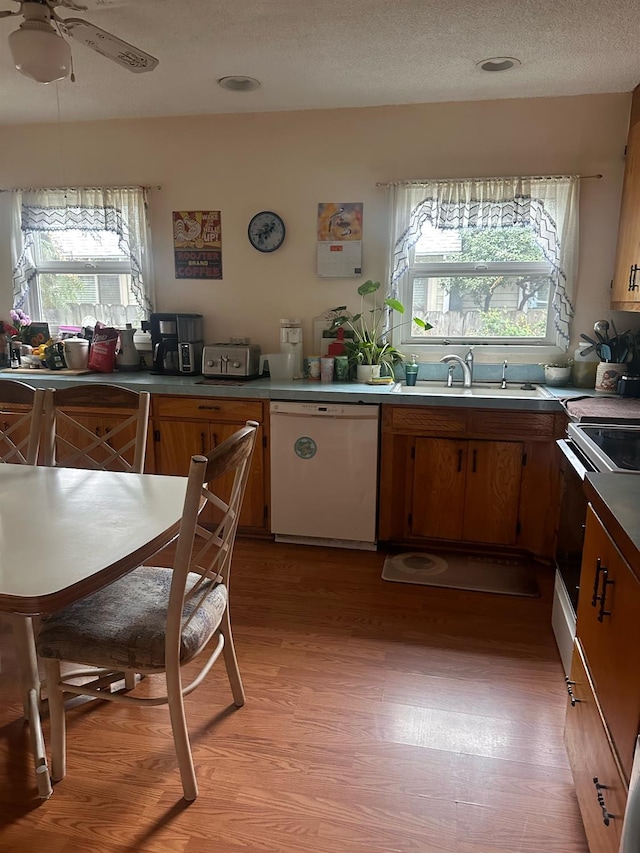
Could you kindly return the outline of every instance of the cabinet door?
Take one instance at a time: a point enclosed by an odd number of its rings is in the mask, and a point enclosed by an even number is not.
[[[462,535],[463,540],[505,545],[512,545],[516,542],[523,448],[521,443],[500,441],[469,441],[463,530]]]
[[[261,426],[256,436],[256,442],[238,526],[245,528],[263,529],[266,523],[265,513],[264,464],[263,433]],[[215,423],[211,425],[213,446],[216,446],[239,429],[240,424],[221,424]],[[227,500],[231,492],[232,476],[228,475],[220,483],[218,494],[223,500]]]
[[[467,466],[467,442],[453,439],[425,438],[417,438],[415,442],[415,451],[413,485],[413,501],[411,535],[429,538],[458,539],[462,537],[466,474]]]
[[[167,475],[188,476],[191,457],[195,454],[202,454],[210,452],[213,448],[210,432],[210,426],[208,422],[178,421],[157,421],[155,425],[156,438],[155,443],[155,457],[156,469],[158,473]]]
[[[21,446],[21,455],[26,455],[30,429],[28,425],[17,426],[20,420],[24,417],[26,412],[12,412],[4,410],[0,414],[0,432],[4,434],[11,430],[10,436],[6,437],[0,434],[0,459],[8,458],[10,462],[20,463],[19,455],[15,452],[15,446]]]
[[[625,171],[619,224],[614,277],[611,298],[611,309],[640,311],[640,233],[640,87],[634,91],[626,154]]]
[[[640,637],[640,584],[611,539],[592,508],[589,506],[580,580],[580,591],[576,630],[582,646],[602,711],[626,778],[630,777],[635,742],[640,724],[640,680],[637,673],[637,648]]]
[[[104,433],[104,425],[102,416],[86,414],[86,416],[74,411],[69,413],[80,427],[78,427],[61,417],[57,419],[56,428],[56,439],[55,458],[58,465],[70,467],[87,467],[80,460],[75,464],[70,463],[70,458],[76,455],[77,451],[69,447],[69,444],[75,447],[86,448],[91,441],[84,431],[85,429],[97,437],[102,437]],[[97,447],[94,452],[88,455],[101,465],[105,463],[105,454],[104,449]]]
[[[221,423],[202,421],[157,421],[155,425],[156,434],[155,449],[156,471],[161,474],[184,476],[188,474],[191,457],[195,454],[207,453],[240,428],[240,424]],[[262,444],[262,427],[260,427],[256,440],[256,445],[245,496],[239,522],[240,527],[261,530],[265,527],[264,468],[264,450]],[[220,495],[223,500],[230,495],[231,477],[220,483]],[[206,510],[207,515],[202,520],[209,524],[213,519],[211,507]]]
[[[590,849],[594,853],[618,853],[620,844],[627,792],[616,761],[611,749],[581,654],[579,644],[575,643],[570,678],[573,703],[568,702],[565,726],[565,741],[579,805]]]

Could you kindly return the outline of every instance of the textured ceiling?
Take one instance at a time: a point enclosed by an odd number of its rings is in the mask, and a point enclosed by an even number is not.
[[[631,0],[452,0],[110,0],[112,7],[95,7],[105,0],[86,0],[87,13],[60,10],[61,17],[83,17],[158,57],[161,65],[151,74],[132,74],[71,39],[77,82],[42,85],[25,78],[12,67],[6,36],[19,25],[20,18],[0,19],[0,124],[97,119],[313,109],[631,91],[640,81],[640,2]],[[226,75],[248,75],[258,78],[263,86],[253,93],[233,93],[222,90],[215,81]],[[479,72],[474,63],[491,56],[516,56],[522,66],[506,73]],[[13,0],[0,0],[0,9],[17,9]]]

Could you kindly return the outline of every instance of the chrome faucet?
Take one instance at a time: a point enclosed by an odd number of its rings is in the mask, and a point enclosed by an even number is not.
[[[501,390],[507,389],[506,373],[508,365],[506,358],[503,363],[502,374],[501,384],[500,386]]]
[[[473,381],[474,357],[473,352],[473,346],[470,346],[469,349],[464,358],[465,362],[469,368],[470,373],[471,377],[471,384]]]
[[[472,379],[471,370],[468,363],[459,356],[454,354],[445,356],[440,359],[441,363],[451,364],[452,362],[460,364],[463,374],[463,387],[470,388],[472,384]],[[449,380],[451,377],[451,367],[448,378]]]

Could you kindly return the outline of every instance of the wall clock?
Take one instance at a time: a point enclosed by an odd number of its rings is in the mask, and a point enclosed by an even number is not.
[[[285,235],[285,226],[281,217],[275,213],[270,211],[262,211],[253,216],[248,227],[248,237],[251,244],[254,248],[261,252],[266,253],[272,252],[278,249],[284,241]]]

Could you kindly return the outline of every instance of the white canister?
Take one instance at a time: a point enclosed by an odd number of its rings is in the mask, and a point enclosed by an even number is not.
[[[600,360],[592,345],[585,342],[580,343],[574,354],[574,360],[572,374],[572,379],[573,383],[576,387],[589,388],[594,388],[597,368]],[[591,346],[591,351],[586,357],[582,353]]]
[[[64,357],[68,368],[73,369],[86,369],[88,365],[89,347],[89,340],[82,338],[67,338],[62,341],[64,349]]]

